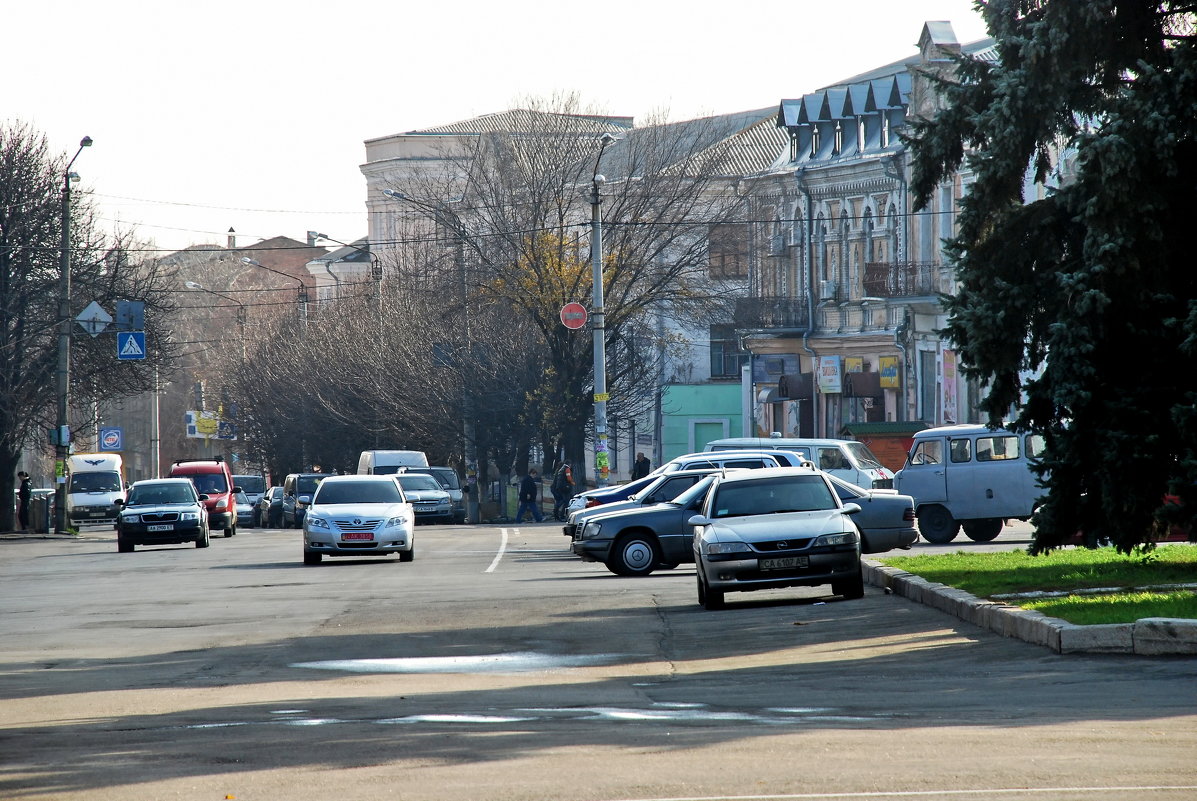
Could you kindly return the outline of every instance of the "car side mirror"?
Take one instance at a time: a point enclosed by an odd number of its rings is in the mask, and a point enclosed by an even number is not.
[[[856,503],[848,503],[843,505],[841,511],[845,514],[855,514],[862,511],[862,507]]]
[[[114,505],[119,507],[125,505],[125,500],[120,498],[118,498],[113,501]]]
[[[209,500],[209,495],[205,494],[202,494],[198,495],[198,500],[201,501],[205,501]]]
[[[701,514],[691,516],[687,521],[687,525],[696,527],[699,526],[704,526],[711,525],[713,521],[708,517]]]
[[[233,488],[233,492],[237,493],[239,492],[243,492],[243,488],[239,486],[234,486]]]
[[[311,495],[299,495],[298,498],[298,502],[302,504],[311,504]]]

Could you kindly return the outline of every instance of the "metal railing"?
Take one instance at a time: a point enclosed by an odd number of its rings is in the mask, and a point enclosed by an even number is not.
[[[952,292],[952,280],[951,269],[937,262],[874,262],[864,264],[863,287],[866,296],[885,298],[930,296]]]
[[[805,298],[753,297],[738,298],[735,303],[734,320],[736,328],[747,329],[790,328],[806,328],[809,324],[808,304]]]

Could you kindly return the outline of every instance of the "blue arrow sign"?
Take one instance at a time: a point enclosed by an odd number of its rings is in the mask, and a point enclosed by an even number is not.
[[[117,355],[118,360],[146,359],[145,331],[130,331],[128,332],[118,332],[116,341]]]

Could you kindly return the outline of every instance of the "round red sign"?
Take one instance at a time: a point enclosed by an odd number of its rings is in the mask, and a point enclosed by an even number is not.
[[[570,302],[563,306],[560,312],[560,318],[563,325],[570,329],[578,329],[585,325],[587,318],[587,311],[580,303],[574,302]]]

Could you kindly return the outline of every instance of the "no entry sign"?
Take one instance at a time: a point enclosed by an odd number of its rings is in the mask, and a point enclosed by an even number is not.
[[[578,329],[585,325],[587,318],[587,314],[586,310],[580,303],[574,302],[570,302],[563,306],[560,313],[560,318],[563,325],[570,329]]]

